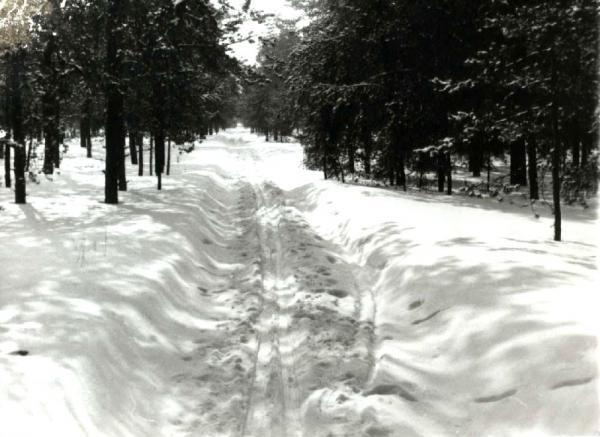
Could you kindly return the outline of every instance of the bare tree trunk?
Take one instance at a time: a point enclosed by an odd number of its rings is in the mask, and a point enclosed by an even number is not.
[[[155,136],[151,135],[150,140],[149,159],[149,175],[152,176],[153,176],[153,164],[154,144],[154,137]]]
[[[445,170],[446,164],[444,155],[438,154],[437,159],[437,176],[438,188],[438,192],[443,193],[445,188]]]
[[[171,162],[171,140],[170,136],[168,140],[167,153],[166,173],[167,176],[170,176]]]
[[[451,154],[452,153],[448,152],[446,158],[447,167],[446,165],[447,177],[447,195],[452,195],[453,193],[453,189],[452,168],[452,159]]]
[[[136,131],[132,129],[131,125],[130,127],[129,134],[129,144],[130,156],[132,165],[137,165],[138,163],[138,159],[137,146],[136,142],[138,136]]]
[[[481,172],[483,165],[483,152],[480,145],[472,145],[469,155],[469,169],[472,173],[474,177],[481,177]]]
[[[91,127],[91,110],[92,104],[90,96],[86,97],[82,106],[82,113],[80,121],[80,144],[82,148],[86,148],[86,154],[88,158],[92,157]]]
[[[348,158],[348,169],[349,173],[354,174],[355,172],[355,152],[354,145],[350,144],[349,144],[347,148]]]
[[[561,183],[560,177],[561,157],[560,149],[556,145],[552,153],[552,173],[553,195],[554,225],[554,241],[561,241],[562,235],[562,223],[560,199]]]
[[[10,78],[8,77],[5,84],[4,102],[5,108],[4,112],[5,118],[5,123],[7,131],[6,139],[10,140],[12,136],[11,121],[11,94],[12,96]],[[10,157],[11,156],[10,147],[7,143],[3,148],[0,144],[0,154],[1,152],[4,160],[5,173],[4,176],[6,189],[11,187]],[[7,57],[8,62],[10,62],[12,54],[8,54]]]
[[[165,137],[164,130],[159,126],[155,139],[155,171],[157,178],[157,189],[162,191],[162,175],[164,171],[165,147]]]
[[[23,123],[23,108],[21,92],[23,79],[23,58],[24,54],[20,51],[14,55],[11,68],[13,77],[11,81],[14,86],[12,90],[12,103],[11,108],[12,128],[15,147],[14,165],[15,181],[15,204],[26,204],[26,186],[25,169],[26,161],[25,138]]]
[[[488,194],[490,190],[491,180],[492,158],[492,156],[491,152],[488,152],[487,161],[487,190]]]
[[[523,139],[519,139],[510,145],[510,184],[527,185],[526,149],[525,144]]]
[[[560,202],[561,182],[561,166],[562,152],[560,147],[558,117],[558,111],[556,97],[555,94],[553,97],[551,113],[552,123],[553,148],[552,153],[552,175],[553,197],[554,223],[554,241],[561,241],[562,237],[562,215]],[[549,53],[552,58],[552,78],[551,82],[553,91],[556,89],[556,85],[557,77],[555,64],[556,58],[553,53]]]
[[[4,152],[5,182],[5,187],[7,188],[11,188],[12,184],[11,173],[11,149],[10,147],[7,143],[4,147]]]
[[[56,42],[54,34],[50,34],[44,48],[41,65],[45,80],[43,81],[44,89],[42,99],[42,110],[44,130],[45,150],[44,155],[43,172],[46,174],[52,174],[56,165],[59,164],[59,143],[60,139],[59,124],[59,108],[57,82],[57,74],[54,59],[56,51]]]
[[[121,157],[119,161],[118,189],[120,191],[127,191],[126,167],[125,144],[125,131],[123,130],[121,134],[120,145]],[[123,126],[124,129],[124,123]]]
[[[371,166],[372,150],[370,140],[365,140],[364,147],[364,160],[363,164],[365,169],[365,173],[367,177],[371,177]]]
[[[323,148],[322,165],[323,169],[324,179],[327,180],[329,175],[328,174],[328,167],[327,156],[327,152],[326,148]]]
[[[109,76],[106,85],[106,157],[105,180],[105,204],[118,204],[119,176],[124,153],[123,149],[124,115],[124,100],[119,85],[121,77],[121,59],[119,55],[119,48],[121,44],[120,37],[118,30],[120,24],[123,5],[121,0],[110,0],[108,5],[106,27],[107,46],[106,51],[106,70]]]
[[[24,142],[20,142],[15,145],[14,167],[15,177],[15,204],[26,204],[26,185],[25,168],[26,154]],[[22,137],[21,140],[25,140]],[[16,143],[16,137],[15,140]]]
[[[27,156],[26,160],[25,171],[28,172],[30,168],[30,164],[33,150],[33,137],[32,135],[29,139],[29,143],[27,151]]]
[[[143,177],[144,173],[144,157],[143,150],[144,146],[143,141],[143,135],[139,135],[137,143],[138,147],[138,175]]]
[[[529,186],[530,190],[530,200],[539,200],[539,190],[537,168],[537,147],[535,139],[532,135],[528,141],[527,145],[528,165]]]

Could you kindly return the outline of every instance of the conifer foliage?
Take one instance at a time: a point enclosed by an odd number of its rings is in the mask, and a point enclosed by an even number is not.
[[[227,52],[226,39],[234,34],[239,21],[225,2],[216,4],[208,0],[106,0],[24,1],[8,0],[0,9],[0,34],[2,103],[0,126],[9,134],[3,145],[6,169],[10,169],[11,151],[15,150],[15,181],[18,187],[24,180],[24,170],[30,164],[21,156],[29,137],[29,148],[33,148],[33,139],[43,140],[43,172],[51,175],[61,162],[61,144],[66,130],[77,127],[88,157],[93,155],[91,135],[103,132],[106,140],[105,203],[118,204],[118,191],[127,190],[126,155],[130,155],[132,164],[140,166],[139,175],[143,174],[144,144],[153,144],[154,171],[161,189],[163,173],[168,170],[171,141],[181,142],[204,136],[211,130],[231,123],[233,113],[231,100],[238,90],[235,81],[240,66]],[[10,171],[5,171],[6,185],[10,186]],[[37,151],[28,150],[27,157],[35,156]]]
[[[561,240],[561,200],[583,202],[597,187],[598,114],[596,110],[598,86],[598,0],[525,1],[521,0],[452,1],[382,0],[297,0],[293,3],[306,9],[311,23],[298,31],[299,41],[280,58],[285,60],[283,93],[277,82],[267,82],[268,92],[257,93],[253,86],[247,93],[250,101],[248,119],[259,125],[267,120],[260,98],[275,92],[278,100],[288,99],[309,167],[322,169],[324,176],[341,178],[359,172],[368,177],[378,177],[407,189],[408,172],[420,187],[427,172],[437,177],[437,190],[453,194],[452,170],[464,162],[475,177],[486,171],[488,192],[494,159],[508,157],[510,163],[509,186],[528,186],[532,202],[545,195],[545,174],[552,174],[552,205],[555,215],[555,240]]]

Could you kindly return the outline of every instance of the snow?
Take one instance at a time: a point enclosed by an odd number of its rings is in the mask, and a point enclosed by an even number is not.
[[[0,189],[0,382],[0,436],[148,436],[267,436],[591,435],[599,430],[597,333],[597,228],[595,214],[567,208],[563,243],[552,243],[552,221],[545,210],[537,220],[529,209],[490,200],[412,192],[404,193],[322,180],[320,174],[302,169],[302,150],[296,143],[267,143],[239,127],[212,137],[195,151],[178,159],[161,192],[156,191],[154,178],[129,175],[129,189],[119,206],[102,205],[103,160],[83,158],[86,151],[72,144],[60,174],[29,186],[28,206],[14,206],[10,190]],[[95,140],[95,151],[101,159],[101,140]],[[30,352],[25,356],[11,354],[20,350]]]

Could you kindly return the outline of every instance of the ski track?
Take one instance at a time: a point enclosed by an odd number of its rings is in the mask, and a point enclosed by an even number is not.
[[[372,351],[372,321],[361,325],[360,318],[364,317],[362,303],[365,297],[361,295],[357,278],[350,274],[351,267],[344,262],[342,254],[332,252],[336,248],[325,242],[288,206],[284,191],[271,182],[244,183],[242,198],[255,198],[255,242],[258,248],[260,308],[253,329],[256,335],[253,365],[245,397],[245,412],[241,422],[239,436],[244,437],[299,437],[306,434],[301,406],[313,390],[323,388],[338,388],[350,384],[353,391],[361,390],[368,379],[372,366],[370,355]],[[338,290],[338,294],[319,291],[335,307],[340,299],[352,299],[350,316],[339,314],[318,304],[306,304],[315,292],[311,282],[315,280],[314,271],[324,276],[328,284],[336,284],[335,277],[346,277],[353,290],[349,292]],[[362,356],[358,356],[351,347],[365,342]],[[331,335],[323,343],[319,330]],[[299,266],[308,274],[296,273],[295,266]],[[337,261],[332,263],[332,253],[337,256]],[[305,251],[312,245],[311,252]]]
[[[293,299],[292,292],[281,283],[282,245],[280,234],[281,208],[281,199],[269,194],[277,191],[275,187],[268,185],[253,187],[257,200],[257,212],[256,235],[259,243],[262,298],[262,307],[257,325],[258,337],[253,376],[248,396],[246,416],[242,428],[241,436],[297,436],[302,434],[291,428],[300,421],[297,390],[293,366],[294,359],[289,350],[282,350],[281,339],[290,328],[288,308]]]

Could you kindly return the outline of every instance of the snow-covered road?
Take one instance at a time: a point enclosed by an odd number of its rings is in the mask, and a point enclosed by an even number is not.
[[[404,194],[322,180],[319,174],[302,169],[302,151],[297,144],[266,143],[240,127],[214,136],[177,163],[162,192],[155,191],[153,178],[130,175],[130,190],[117,208],[99,203],[103,181],[101,160],[86,160],[78,147],[71,148],[60,176],[32,187],[28,206],[10,205],[10,192],[0,192],[0,383],[6,388],[0,395],[0,436],[201,436],[278,437],[482,435],[586,435],[599,431],[596,265],[597,229],[594,217],[566,218],[564,244],[551,243],[550,217],[534,218],[526,209],[457,197],[453,199],[420,193]]]

